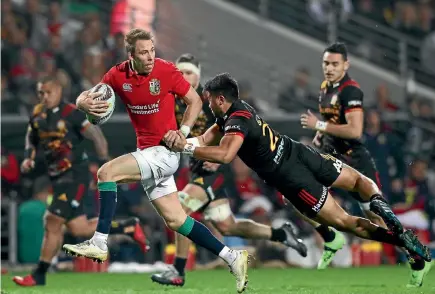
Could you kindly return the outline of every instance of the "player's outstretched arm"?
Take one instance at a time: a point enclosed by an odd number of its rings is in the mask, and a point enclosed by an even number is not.
[[[244,138],[241,136],[231,134],[223,136],[218,146],[201,146],[198,137],[186,140],[182,134],[179,134],[172,147],[172,150],[184,153],[194,157],[201,160],[218,163],[224,164],[228,164],[234,159],[237,154],[243,143]]]
[[[187,107],[182,119],[181,124],[180,130],[186,138],[189,134],[191,129],[196,121],[198,116],[202,109],[202,101],[196,90],[191,87],[190,88],[186,95],[181,99],[186,103]]]
[[[309,109],[307,112],[301,115],[301,125],[305,128],[316,130],[323,133],[327,133],[336,137],[347,139],[358,139],[362,136],[363,130],[363,93],[358,87],[349,86],[344,89],[341,94],[340,97],[343,108],[345,112],[346,124],[336,124],[319,120]]]
[[[25,173],[30,171],[34,167],[35,163],[34,161],[36,153],[36,148],[37,144],[36,135],[31,125],[32,124],[29,124],[27,130],[25,138],[25,150],[24,159],[21,165],[21,171]]]
[[[201,135],[197,137],[199,144],[199,146],[214,146],[218,145],[220,140],[222,139],[222,135],[217,124],[214,124]]]
[[[109,158],[108,144],[106,139],[103,133],[99,127],[90,123],[89,123],[83,128],[82,132],[82,135],[86,138],[92,141],[95,147],[95,149],[99,159],[103,161],[107,161]]]
[[[358,139],[362,136],[363,128],[363,112],[361,108],[359,108],[345,114],[347,124],[336,124],[322,121],[317,118],[314,114],[309,111],[305,114],[301,114],[301,125],[305,128],[316,130],[322,133],[327,133],[332,135],[338,137],[346,139]]]

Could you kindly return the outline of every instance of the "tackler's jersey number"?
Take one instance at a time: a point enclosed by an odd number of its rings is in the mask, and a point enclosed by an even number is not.
[[[279,135],[276,135],[273,130],[269,125],[260,118],[258,118],[260,122],[259,123],[261,126],[262,130],[262,134],[264,137],[268,137],[270,142],[270,149],[273,153],[276,149],[278,140],[279,140]]]
[[[235,102],[227,113],[222,119],[218,119],[217,122],[222,132],[226,135],[239,135],[245,139],[238,153],[238,155],[248,166],[259,174],[266,174],[275,170],[280,163],[285,150],[283,137],[277,132],[270,127],[268,123],[263,120],[250,105],[241,100]]]

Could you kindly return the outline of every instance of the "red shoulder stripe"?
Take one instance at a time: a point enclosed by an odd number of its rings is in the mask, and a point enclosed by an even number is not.
[[[346,87],[349,86],[353,86],[359,88],[360,88],[360,85],[354,80],[349,80],[345,82],[341,85],[340,86],[338,90],[341,91]]]
[[[66,117],[73,111],[77,108],[76,107],[74,104],[66,104],[62,110],[61,116],[65,118]]]
[[[235,131],[232,132],[227,133],[226,132],[224,136],[231,135],[237,135],[243,138],[241,139],[244,139],[245,135],[243,133]]]
[[[238,117],[236,116],[244,117],[248,119],[249,119],[253,116],[252,115],[249,111],[241,110],[240,111],[236,111],[230,115],[230,119],[232,117]]]

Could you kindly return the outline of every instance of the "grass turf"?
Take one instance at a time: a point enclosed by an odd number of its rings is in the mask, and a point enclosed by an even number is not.
[[[405,267],[377,267],[370,268],[330,269],[323,271],[295,269],[251,269],[249,273],[249,281],[248,288],[244,293],[267,293],[274,294],[289,293],[312,294],[316,293],[333,294],[368,294],[435,293],[435,271],[430,272],[426,277],[423,287],[416,289],[409,289],[405,287],[409,277],[409,270]],[[226,270],[216,270],[212,271],[196,271],[188,273],[186,286],[180,288],[161,286],[150,281],[149,274],[119,274],[97,273],[61,273],[48,275],[46,287],[19,288],[11,280],[12,274],[2,275],[1,294],[16,293],[81,294],[99,294],[107,293],[132,294],[136,293],[171,294],[183,293],[188,294],[205,294],[236,293],[234,277]]]

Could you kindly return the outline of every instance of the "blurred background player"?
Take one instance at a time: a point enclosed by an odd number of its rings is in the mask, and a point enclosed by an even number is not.
[[[249,239],[261,239],[281,242],[297,250],[300,255],[306,256],[306,247],[296,236],[290,224],[286,223],[277,229],[246,219],[235,219],[231,210],[230,203],[225,188],[229,172],[229,166],[190,158],[190,170],[192,174],[189,183],[179,194],[180,201],[187,215],[197,211],[203,211],[205,220],[210,221],[217,230],[224,236],[237,236]],[[185,269],[189,250],[190,240],[176,233],[176,257],[173,265],[169,266],[167,270],[161,273],[152,275],[151,279],[159,284],[168,285],[183,286],[185,282]],[[177,68],[182,72],[184,77],[201,96],[203,88],[200,83],[201,64],[192,54],[183,54],[176,61]],[[191,132],[191,137],[199,136],[215,123],[215,119],[207,101],[204,101],[202,110]],[[175,112],[178,124],[180,125],[186,106],[182,99],[176,99]]]
[[[13,278],[14,282],[21,286],[27,286],[44,285],[46,281],[46,274],[53,259],[57,254],[63,239],[63,226],[65,225],[71,234],[78,237],[86,237],[91,236],[97,226],[97,218],[88,220],[83,209],[83,197],[87,197],[90,180],[88,168],[88,161],[82,141],[87,138],[93,142],[100,161],[105,161],[109,159],[107,142],[99,127],[90,124],[83,113],[77,110],[75,105],[63,102],[62,87],[57,79],[53,77],[46,77],[37,84],[37,92],[41,103],[34,107],[33,113],[30,119],[25,142],[25,158],[21,165],[22,172],[28,172],[36,166],[34,160],[38,147],[44,153],[53,189],[53,199],[45,215],[45,233],[38,266],[31,274],[24,277],[17,276]],[[112,234],[125,234],[134,238],[142,248],[146,247],[144,234],[136,218],[132,218],[115,224],[112,228]]]
[[[301,115],[301,123],[304,128],[318,130],[312,143],[323,152],[330,154],[354,168],[375,182],[381,188],[379,176],[374,160],[368,150],[361,141],[364,126],[363,93],[358,83],[349,76],[347,72],[350,65],[346,46],[342,43],[334,43],[324,50],[322,66],[325,80],[321,86],[319,100],[319,108],[323,121],[318,119],[311,111]],[[322,225],[312,222],[316,229],[325,241],[324,248],[325,250],[318,264],[318,269],[324,269],[329,265],[336,251],[342,248],[345,240],[342,234]],[[384,204],[381,214],[382,218],[371,211],[371,199],[362,199],[359,193],[349,192],[359,202],[362,210],[372,222],[385,228],[396,229],[390,225],[396,222],[396,218],[383,197],[382,200]],[[412,272],[408,287],[422,286],[423,279],[431,267],[431,263],[425,261],[414,253],[409,256]]]
[[[92,239],[76,245],[65,244],[63,248],[68,252],[104,262],[108,255],[107,241],[110,225],[115,212],[117,184],[141,181],[150,200],[169,228],[187,237],[199,245],[207,249],[227,262],[236,278],[238,292],[244,292],[247,282],[247,273],[248,253],[244,250],[231,250],[217,239],[212,234],[204,225],[196,221],[185,213],[178,198],[178,192],[173,175],[179,167],[180,155],[168,149],[161,141],[168,131],[177,129],[175,114],[175,95],[179,96],[187,105],[179,128],[184,136],[188,136],[202,108],[202,101],[196,91],[173,64],[163,59],[155,58],[155,48],[152,34],[141,29],[132,29],[125,37],[126,48],[129,55],[129,59],[111,68],[104,76],[101,82],[109,84],[120,97],[126,106],[137,136],[137,151],[117,157],[103,165],[98,172],[98,187],[101,199],[100,214],[96,231]],[[100,116],[105,113],[108,107],[107,102],[94,100],[85,93],[77,97],[77,104],[82,111],[95,116]]]

